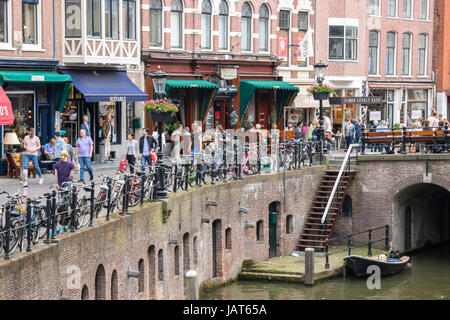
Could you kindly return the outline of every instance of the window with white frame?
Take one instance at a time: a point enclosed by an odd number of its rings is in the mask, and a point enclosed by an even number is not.
[[[378,16],[380,16],[380,0],[370,0],[369,5],[369,15]]]
[[[38,44],[38,10],[39,0],[22,0],[22,23],[23,31],[22,38],[23,36],[22,42],[25,44]]]
[[[386,75],[394,75],[395,73],[395,61],[396,41],[396,34],[393,32],[389,32],[387,33],[386,46]]]
[[[150,3],[150,45],[161,46],[162,44],[162,13],[163,11],[162,0],[151,0]]]
[[[329,59],[344,60],[357,60],[357,49],[358,27],[354,26],[334,25],[329,25]]]
[[[251,51],[252,43],[252,10],[249,4],[247,2],[243,5],[242,9],[241,20],[241,43],[242,41],[241,47],[242,51]]]
[[[208,0],[203,0],[202,4],[201,19],[201,26],[202,30],[201,39],[201,47],[204,49],[211,49],[211,21],[212,11],[211,2]]]
[[[403,0],[403,18],[409,18],[407,19],[413,18],[412,13],[412,0]]]
[[[370,75],[374,75],[378,74],[378,50],[379,36],[379,32],[374,30],[373,30],[369,32],[369,73]]]
[[[9,41],[8,36],[8,21],[9,23],[8,14],[8,1],[6,0],[0,0],[0,43],[6,43]]]
[[[119,0],[104,0],[104,7],[105,33],[105,37],[109,38],[118,39],[119,37]]]
[[[420,0],[420,8],[419,19],[422,20],[428,20],[428,11],[429,1],[427,0]]]
[[[229,14],[227,1],[223,0],[220,2],[219,9],[219,49],[222,50],[227,50],[228,48],[228,16]]]
[[[302,11],[298,12],[298,30],[301,31],[307,31],[308,29],[308,12],[300,12]]]
[[[259,14],[259,23],[258,27],[259,35],[259,51],[269,51],[269,10],[267,6],[268,5],[263,4],[260,9]]]
[[[396,17],[397,15],[397,0],[387,0],[387,16],[390,17]]]
[[[81,0],[65,0],[65,37],[81,37]]]
[[[418,75],[422,76],[427,74],[426,73],[426,63],[427,43],[427,35],[425,34],[420,34],[419,36],[418,51]]]
[[[402,36],[402,75],[410,75],[410,65],[411,45],[411,34],[405,32]]]
[[[86,26],[87,36],[96,37],[100,37],[101,35],[101,1],[99,0],[86,0]]]
[[[183,26],[183,5],[181,0],[172,0],[171,3],[170,24],[171,30],[171,48],[182,48]]]
[[[122,13],[123,17],[122,22],[123,33],[122,34],[124,39],[130,39],[135,40],[136,38],[136,1],[126,0],[122,0],[122,6],[123,8]]]

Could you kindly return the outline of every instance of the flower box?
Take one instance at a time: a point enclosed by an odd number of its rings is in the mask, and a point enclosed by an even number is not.
[[[172,119],[172,112],[158,112],[150,111],[151,120],[154,122],[170,122]]]
[[[329,95],[329,92],[320,92],[318,93],[314,93],[313,96],[314,100],[327,100]]]

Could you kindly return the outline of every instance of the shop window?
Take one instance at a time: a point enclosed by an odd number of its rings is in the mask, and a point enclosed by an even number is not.
[[[404,33],[402,37],[402,75],[410,75],[410,64],[411,44],[411,34],[407,33]]]
[[[308,29],[308,12],[299,12],[298,15],[298,30],[301,31],[307,31]]]
[[[369,15],[378,16],[380,16],[380,0],[370,0],[369,5]]]
[[[425,34],[421,34],[419,35],[418,54],[418,76],[422,76],[426,74],[426,68],[427,40],[427,35]]]
[[[358,27],[354,26],[341,26],[336,25],[334,26],[329,26],[329,59],[352,60],[357,60],[357,47]]]
[[[0,43],[7,43],[8,41],[8,21],[9,23],[8,14],[8,1],[2,0],[0,0]]]
[[[174,275],[179,275],[179,271],[180,267],[179,262],[179,246],[175,246],[174,251]]]
[[[407,92],[408,103],[407,104],[407,114],[409,122],[415,122],[420,118],[427,119],[428,115],[427,116],[428,96],[428,91],[421,89],[408,89]]]
[[[396,41],[396,34],[393,32],[388,32],[387,35],[387,44],[386,51],[387,49],[386,58],[386,75],[394,75],[395,73],[395,61]]]
[[[151,0],[150,3],[150,44],[156,46],[162,46],[162,12],[163,7],[162,4],[162,0]]]
[[[408,18],[408,19],[412,18],[412,0],[403,0],[403,18]]]
[[[101,35],[101,1],[99,0],[86,0],[86,19],[87,35],[93,37],[100,37]]]
[[[105,37],[109,38],[118,39],[119,37],[119,0],[105,0],[105,14],[104,12],[105,20]],[[126,23],[126,21],[123,22]]]
[[[220,2],[219,9],[219,49],[222,50],[227,50],[228,48],[228,16],[229,14],[227,1],[223,0]]]
[[[136,38],[136,1],[124,0],[122,0],[122,4],[123,8],[122,13],[123,38],[126,39],[130,39],[135,40]]]
[[[164,279],[164,262],[163,253],[163,249],[160,249],[158,252],[158,279],[159,281],[163,281]]]
[[[232,232],[231,228],[227,228],[225,231],[225,249],[231,250],[232,248]]]
[[[387,0],[387,16],[390,17],[396,17],[397,15],[397,0]]]
[[[22,40],[24,44],[38,44],[38,10],[39,0],[22,0],[22,14],[23,40]]]
[[[374,75],[378,74],[378,50],[379,36],[379,32],[373,30],[369,32],[369,74]]]
[[[171,3],[170,24],[171,30],[170,38],[171,40],[171,48],[182,48],[183,40],[182,42],[183,32],[183,5],[181,0],[172,0]]]
[[[293,217],[292,215],[288,215],[287,217],[286,215],[286,234],[291,234],[293,231]]]
[[[211,2],[208,0],[203,0],[202,4],[201,21],[202,34],[201,35],[201,45],[202,49],[211,49],[211,23],[212,11]]]
[[[262,241],[263,239],[263,220],[258,220],[256,226],[256,240],[258,241]]]
[[[265,52],[269,51],[269,10],[267,6],[268,5],[263,4],[260,9],[259,16],[259,25],[258,29],[259,33],[259,51],[265,51]]]
[[[112,144],[121,144],[121,104],[114,102],[99,102],[99,123],[100,127],[103,127],[104,123],[107,119],[110,119],[111,126],[110,135]]]
[[[420,0],[420,7],[419,20],[428,20],[428,11],[429,1],[427,0]]]
[[[252,10],[250,5],[246,2],[243,6],[242,8],[241,19],[241,47],[242,51],[251,51],[252,45]]]

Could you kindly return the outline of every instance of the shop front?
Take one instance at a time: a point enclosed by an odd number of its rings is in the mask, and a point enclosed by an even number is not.
[[[84,69],[62,68],[61,73],[70,75],[73,80],[73,86],[70,91],[67,101],[61,111],[56,114],[56,125],[68,138],[71,144],[75,146],[85,115],[87,119],[87,127],[90,135],[94,142],[94,160],[102,162],[121,158],[125,152],[124,146],[128,132],[135,133],[135,128],[130,126],[135,122],[128,117],[134,117],[134,113],[128,111],[134,108],[135,102],[148,100],[148,96],[143,92],[130,80],[125,70],[97,69]],[[110,129],[107,136],[103,131],[107,124]]]
[[[40,139],[42,146],[54,137],[55,127],[55,112],[62,110],[66,101],[72,82],[71,77],[54,72],[56,64],[56,62],[42,62],[42,66],[38,61],[30,61],[28,66],[24,61],[24,66],[18,66],[17,64],[0,69],[0,85],[11,103],[14,120],[12,124],[0,126],[0,152],[2,161],[0,163],[0,175],[5,175],[7,166],[6,161],[6,153],[7,149],[21,151],[21,146],[9,146],[3,144],[3,140],[7,133],[15,133],[20,143],[23,143],[23,139],[28,133],[28,128],[35,128],[36,134]]]

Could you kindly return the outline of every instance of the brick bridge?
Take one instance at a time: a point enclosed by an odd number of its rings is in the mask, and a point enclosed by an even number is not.
[[[289,171],[283,180],[283,174],[262,175],[247,177],[243,180],[216,184],[171,195],[168,201],[147,204],[126,216],[115,216],[108,222],[99,219],[94,226],[62,235],[51,244],[34,247],[31,253],[15,253],[10,260],[0,262],[0,299],[182,299],[184,295],[184,274],[189,268],[198,271],[200,284],[205,288],[222,283],[237,276],[245,259],[260,261],[270,257],[289,254],[295,248],[320,181],[326,170],[326,166],[314,166],[297,171]],[[433,155],[388,155],[367,155],[358,157],[358,170],[347,192],[353,207],[351,217],[338,216],[335,232],[336,236],[386,224],[392,225],[393,246],[399,249],[419,247],[427,241],[437,242],[449,239],[450,155]],[[128,268],[139,271],[140,276],[136,279],[127,275]],[[239,206],[247,208],[249,213],[239,212]],[[271,212],[275,213],[275,220],[269,218]]]

